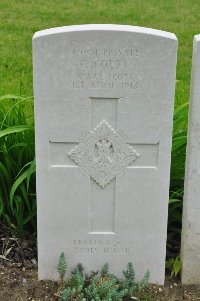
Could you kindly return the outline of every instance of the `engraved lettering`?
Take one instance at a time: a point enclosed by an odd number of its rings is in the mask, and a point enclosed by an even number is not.
[[[139,56],[140,52],[139,49],[116,48],[112,49],[112,48],[99,49],[91,47],[85,48],[85,45],[83,48],[73,49],[73,53],[76,57],[76,59],[78,66],[73,76],[72,83],[72,88],[82,90],[80,89],[102,90],[118,89],[123,90],[138,89],[141,79],[137,78],[137,74],[129,73],[128,68],[132,60],[136,60]],[[90,72],[93,70],[95,72]]]
[[[73,54],[76,55],[93,57],[94,56],[106,56],[123,57],[138,57],[140,53],[140,50],[138,49],[106,49],[86,48],[83,48],[79,49],[73,49]]]
[[[76,253],[93,254],[100,253],[117,255],[118,254],[124,254],[124,255],[132,253],[132,251],[133,241],[119,240],[94,240],[90,239],[86,240],[80,240],[82,239],[78,240],[73,240],[73,243],[74,249]]]

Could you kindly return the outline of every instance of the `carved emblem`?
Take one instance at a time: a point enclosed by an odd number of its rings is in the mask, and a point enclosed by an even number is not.
[[[88,132],[80,138],[80,143],[75,147],[68,154],[72,160],[74,160],[86,175],[92,178],[103,188],[111,181],[117,176],[124,174],[127,168],[139,155],[131,146],[127,144],[127,140],[118,133],[104,120],[92,131]]]

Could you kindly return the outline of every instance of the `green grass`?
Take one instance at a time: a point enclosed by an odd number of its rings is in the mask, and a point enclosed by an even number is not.
[[[2,217],[4,222],[12,229],[17,231],[22,239],[23,238],[25,228],[30,228],[32,233],[36,231],[36,209],[35,176],[35,162],[34,158],[35,154],[34,135],[34,125],[33,114],[27,114],[28,111],[33,112],[33,98],[15,97],[11,95],[0,97],[0,218]]]
[[[193,36],[200,32],[200,20],[199,16],[200,6],[200,0],[112,0],[73,0],[0,0],[0,55],[1,59],[0,68],[0,95],[7,94],[33,95],[32,80],[32,69],[31,40],[34,32],[42,29],[59,26],[75,24],[96,23],[112,23],[136,25],[154,28],[173,32],[177,35],[179,42],[177,77],[179,81],[177,86],[176,97],[176,104],[180,104],[188,101],[191,64],[192,46]]]

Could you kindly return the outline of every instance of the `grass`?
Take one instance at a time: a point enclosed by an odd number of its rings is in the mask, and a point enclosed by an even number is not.
[[[10,229],[17,231],[21,238],[24,238],[25,228],[31,228],[31,232],[36,232],[36,206],[35,183],[35,162],[34,157],[35,153],[34,136],[34,129],[33,114],[27,114],[28,111],[33,111],[33,98],[29,97],[28,98],[22,97],[4,96],[0,98],[0,217],[3,217],[3,221],[8,225]]]

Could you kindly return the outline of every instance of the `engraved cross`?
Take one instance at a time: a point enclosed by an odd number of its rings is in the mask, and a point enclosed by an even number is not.
[[[94,234],[115,234],[115,199],[116,183],[117,179],[125,173],[128,168],[157,168],[158,144],[133,144],[128,141],[126,136],[117,130],[118,103],[124,100],[119,98],[91,98],[91,130],[84,134],[80,139],[79,143],[54,142],[50,141],[50,161],[51,167],[75,167],[80,168],[83,173],[90,178],[90,199],[89,222],[89,233]]]

